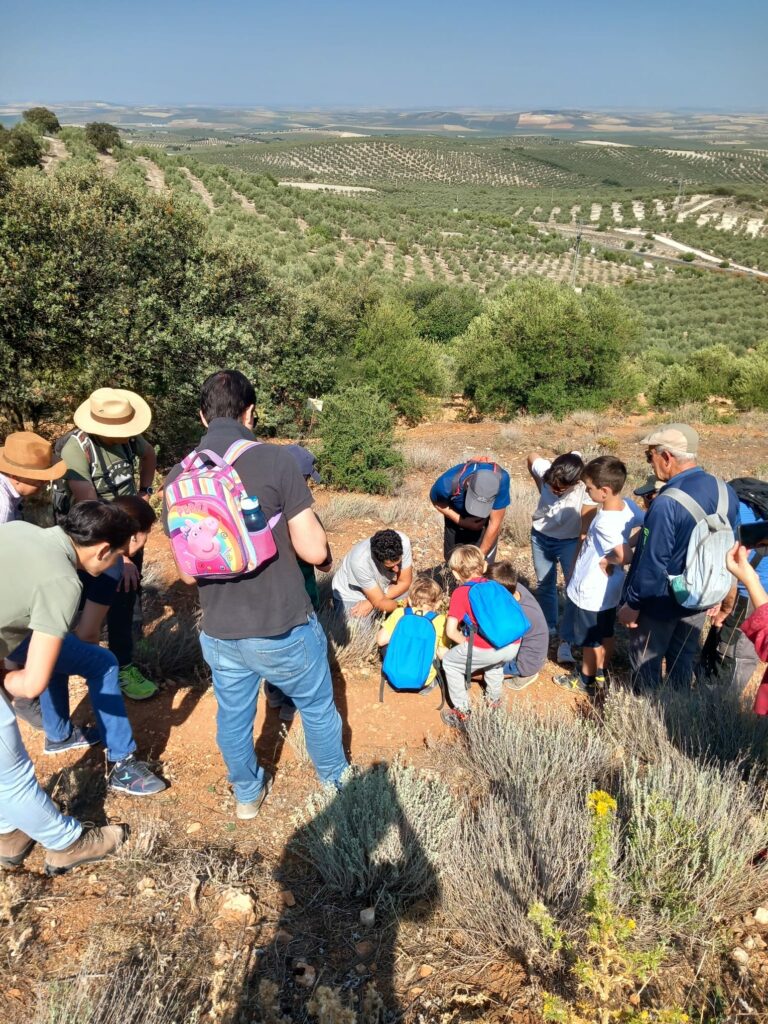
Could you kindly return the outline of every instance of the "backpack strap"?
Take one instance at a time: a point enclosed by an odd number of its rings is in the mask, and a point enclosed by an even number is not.
[[[719,516],[724,519],[727,519],[728,507],[729,501],[726,486],[723,480],[717,477],[718,495],[718,502],[716,511]]]
[[[264,443],[256,440],[240,439],[231,444],[224,453],[223,459],[226,464],[233,465],[246,451]]]
[[[461,480],[462,476],[472,463],[466,462],[461,467],[458,473],[454,478],[451,489],[452,491],[451,498],[453,499],[459,497],[462,489]]]
[[[685,492],[678,488],[669,488],[664,490],[664,496],[669,497],[674,501],[685,509],[694,519],[697,524],[708,516],[707,515],[697,501]]]

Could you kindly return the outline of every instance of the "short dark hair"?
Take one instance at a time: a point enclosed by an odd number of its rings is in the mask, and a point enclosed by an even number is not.
[[[511,562],[505,561],[500,561],[489,566],[485,574],[487,578],[496,582],[505,587],[510,593],[514,594],[517,590],[518,576],[517,570]]]
[[[256,397],[254,387],[245,375],[236,370],[220,370],[209,376],[201,387],[200,408],[205,420],[209,423],[216,418],[239,419],[248,407],[255,404]]]
[[[127,545],[133,535],[139,531],[139,524],[132,516],[114,504],[93,500],[87,500],[75,504],[64,519],[61,525],[63,530],[75,545],[85,547],[100,543],[107,543],[112,550],[122,549]]]
[[[138,524],[139,532],[148,533],[157,520],[157,514],[147,501],[135,495],[125,495],[116,497],[113,503],[116,507],[120,508],[133,518]]]
[[[371,553],[374,559],[381,563],[401,558],[403,554],[403,546],[401,537],[397,531],[389,529],[385,529],[377,532],[371,537],[370,542]]]
[[[582,458],[574,453],[566,453],[556,457],[543,475],[543,482],[550,487],[555,486],[561,488],[574,486],[580,480],[584,466]]]
[[[592,484],[598,487],[608,487],[615,494],[619,494],[624,486],[627,478],[627,466],[619,459],[610,455],[604,455],[590,461],[584,468],[583,477],[590,480]]]

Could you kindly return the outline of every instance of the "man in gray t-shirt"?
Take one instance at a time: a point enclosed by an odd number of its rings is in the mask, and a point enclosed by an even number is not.
[[[347,553],[331,581],[335,608],[347,616],[363,617],[375,612],[387,613],[393,611],[411,586],[413,573],[411,544],[407,536],[399,531],[389,529],[379,531],[370,538],[360,541]]]

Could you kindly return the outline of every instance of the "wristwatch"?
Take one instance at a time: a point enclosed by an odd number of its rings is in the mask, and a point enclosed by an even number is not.
[[[150,496],[155,493],[155,489],[151,486],[147,487],[140,487],[139,491],[139,495],[146,495]]]

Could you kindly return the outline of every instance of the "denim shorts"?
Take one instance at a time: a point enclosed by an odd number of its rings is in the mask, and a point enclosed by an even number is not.
[[[614,628],[617,609],[615,607],[601,611],[592,611],[580,608],[571,601],[567,600],[561,627],[561,637],[569,643],[581,647],[601,647],[605,639],[611,639],[614,635]]]

